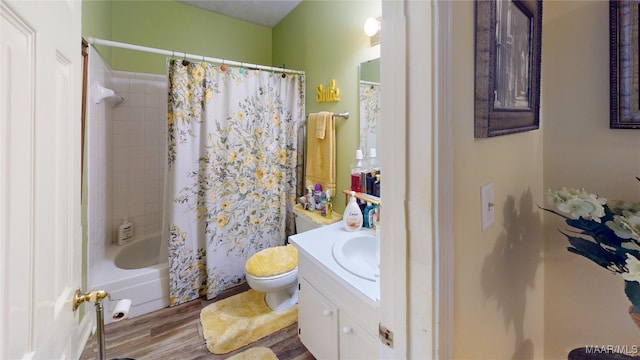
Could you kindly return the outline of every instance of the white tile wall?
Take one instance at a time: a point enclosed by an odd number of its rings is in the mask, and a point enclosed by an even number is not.
[[[94,49],[90,46],[88,81],[89,87],[96,81],[113,90],[126,100],[116,106],[104,101],[98,104],[88,96],[86,128],[87,164],[88,168],[87,181],[89,189],[87,198],[88,248],[88,275],[89,287],[93,284],[93,276],[98,272],[108,246],[117,240],[117,229],[123,217],[127,216],[134,225],[135,239],[161,231],[164,182],[164,168],[166,156],[166,135],[167,91],[166,76],[116,71],[112,71],[103,61]]]
[[[87,182],[89,190],[87,197],[88,253],[88,286],[94,285],[93,277],[98,272],[98,267],[103,260],[106,247],[112,238],[111,217],[112,199],[110,195],[112,191],[111,172],[112,157],[110,149],[112,122],[108,120],[112,114],[111,107],[104,102],[96,104],[88,91],[87,105],[85,141],[87,148],[86,156],[87,172]],[[90,88],[96,82],[109,88],[111,80],[111,71],[94,49],[90,46],[89,59],[88,84]]]
[[[167,91],[166,76],[159,75],[113,71],[113,89],[126,100],[113,108],[112,152],[113,160],[113,204],[112,217],[113,241],[117,236],[117,228],[125,215],[134,225],[134,237],[138,238],[162,231],[162,205],[164,177],[164,167],[166,155],[166,133]]]

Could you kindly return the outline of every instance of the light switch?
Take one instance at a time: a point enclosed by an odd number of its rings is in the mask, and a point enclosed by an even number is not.
[[[481,211],[482,231],[486,230],[490,226],[494,223],[494,208],[495,210],[494,201],[494,188],[493,183],[489,183],[481,186]]]

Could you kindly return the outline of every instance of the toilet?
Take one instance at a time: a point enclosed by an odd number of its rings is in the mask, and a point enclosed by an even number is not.
[[[245,264],[245,275],[248,285],[253,289],[259,292],[265,293],[265,302],[270,309],[274,311],[283,311],[297,304],[298,296],[297,276],[298,272],[298,258],[297,249],[291,245],[277,246],[261,250],[250,257]],[[323,226],[314,221],[307,215],[307,211],[294,208],[296,227],[297,233],[311,230]]]
[[[265,301],[268,307],[274,311],[283,311],[297,304],[298,296],[297,278],[298,268],[297,266],[298,262],[297,249],[291,245],[277,246],[261,250],[250,257],[246,263],[245,268],[245,275],[248,285],[253,289],[259,292],[265,293]]]

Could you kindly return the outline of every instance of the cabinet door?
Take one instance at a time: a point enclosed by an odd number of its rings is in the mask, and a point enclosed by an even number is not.
[[[300,340],[316,359],[338,359],[338,309],[307,281],[301,277],[299,281],[298,329]]]
[[[342,312],[341,311],[340,316],[339,342],[340,356],[340,360],[348,360],[357,359],[368,360],[379,359],[379,343],[376,337],[368,333]]]

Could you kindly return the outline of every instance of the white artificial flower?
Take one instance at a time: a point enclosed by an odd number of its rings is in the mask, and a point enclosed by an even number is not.
[[[628,253],[626,255],[627,258],[626,261],[627,272],[621,274],[624,280],[631,281],[635,281],[640,283],[640,260]]]
[[[566,202],[567,200],[579,197],[580,191],[576,189],[563,187],[563,188],[555,190],[547,190],[548,201],[557,207],[558,204]]]
[[[621,215],[626,212],[634,214],[640,213],[640,202],[635,202],[620,200],[607,200],[607,205],[611,211],[615,215]]]
[[[600,218],[605,216],[604,207],[607,201],[606,198],[598,198],[596,194],[587,193],[584,189],[563,188],[561,189],[547,192],[549,202],[553,204],[562,212],[569,214],[572,218],[576,219],[581,218],[593,220],[597,222],[601,222]]]
[[[631,213],[625,212],[624,215],[615,215],[612,221],[606,222],[607,227],[614,231],[617,236],[624,239],[633,239],[637,241],[640,240],[640,216]]]
[[[613,231],[619,237],[623,239],[628,239],[632,237],[632,234],[627,225],[622,222],[621,217],[616,215],[613,221],[608,221],[604,224]]]

